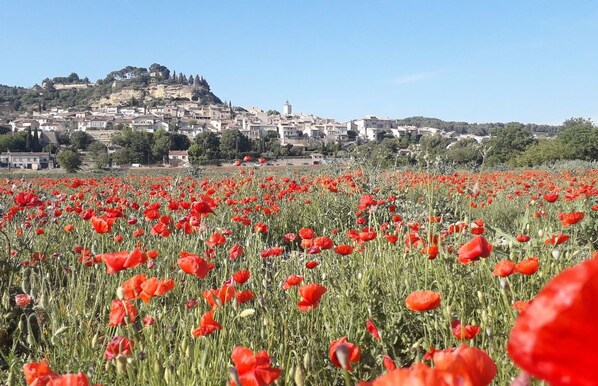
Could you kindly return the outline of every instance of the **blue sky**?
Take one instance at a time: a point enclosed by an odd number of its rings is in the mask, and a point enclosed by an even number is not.
[[[397,118],[418,115],[473,122],[515,121],[557,124],[572,116],[581,116],[598,121],[598,1],[524,0],[351,1],[321,0],[166,1],[148,0],[88,1],[0,0],[0,53],[0,84],[31,86],[46,77],[65,76],[74,71],[95,80],[127,65],[146,67],[157,62],[179,72],[203,75],[210,83],[216,95],[237,105],[280,109],[288,97],[295,111],[330,117],[343,121],[369,114]]]

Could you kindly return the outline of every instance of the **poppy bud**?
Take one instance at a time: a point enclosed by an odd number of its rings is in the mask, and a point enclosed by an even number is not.
[[[305,377],[304,373],[302,369],[301,365],[298,365],[294,373],[294,381],[296,386],[302,386],[304,385]]]
[[[556,249],[553,249],[551,252],[552,256],[554,259],[558,259],[560,256],[560,250]]]
[[[348,357],[349,351],[347,346],[343,344],[341,344],[336,348],[335,353],[337,359],[343,370],[347,370],[348,361]]]
[[[309,352],[307,352],[304,354],[303,361],[303,367],[307,369],[310,367],[310,362],[311,358]]]
[[[68,329],[66,326],[64,326],[60,327],[54,334],[54,337],[59,335]]]
[[[254,315],[256,311],[254,310],[256,309],[244,309],[239,315],[239,317],[244,318]]]
[[[172,375],[170,370],[167,366],[164,371],[164,379],[167,385],[168,384],[172,381]]]
[[[22,279],[22,283],[21,287],[24,293],[29,293],[30,287],[30,285],[29,276],[25,274]]]
[[[153,367],[154,373],[162,373],[163,371],[163,367],[160,361],[156,359]]]
[[[118,287],[116,291],[117,298],[120,300],[124,300],[125,298],[125,292],[123,288],[122,287]]]
[[[126,372],[127,364],[128,364],[128,360],[127,356],[123,354],[119,354],[116,358],[116,365],[117,371],[118,373],[122,373]]]
[[[229,378],[237,385],[241,385],[237,369],[233,367],[234,368],[230,368],[228,372]]]

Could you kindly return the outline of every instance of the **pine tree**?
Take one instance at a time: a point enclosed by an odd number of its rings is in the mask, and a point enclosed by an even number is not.
[[[195,75],[195,77],[194,84],[198,86],[201,85],[200,79],[199,75]]]
[[[190,75],[188,79],[188,84],[190,85],[194,85],[194,79],[193,75]]]
[[[32,137],[31,128],[29,127],[27,132],[25,148],[26,151],[31,151],[31,147]]]
[[[32,139],[31,142],[31,150],[35,152],[39,152],[41,149],[40,143],[39,140],[39,135],[38,128],[36,127],[33,133]]]

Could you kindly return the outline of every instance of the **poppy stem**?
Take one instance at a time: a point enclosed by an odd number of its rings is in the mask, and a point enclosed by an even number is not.
[[[343,371],[343,375],[345,386],[351,386],[351,384],[349,375],[349,371],[345,369]]]

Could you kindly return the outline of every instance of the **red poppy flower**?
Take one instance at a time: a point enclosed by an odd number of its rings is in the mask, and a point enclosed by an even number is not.
[[[303,249],[307,249],[312,247],[313,245],[313,239],[302,239],[300,244]]]
[[[236,301],[240,304],[245,303],[250,301],[255,297],[254,293],[250,290],[243,290],[243,291],[235,293],[235,297]]]
[[[369,320],[366,323],[366,328],[371,335],[376,339],[381,339],[379,332],[376,326],[371,319],[367,319]]]
[[[359,210],[366,210],[368,207],[377,205],[377,202],[373,196],[369,194],[364,194],[360,199],[360,201],[358,207]]]
[[[233,274],[233,279],[236,283],[241,284],[242,284],[248,281],[250,277],[250,271],[248,270],[241,270]]]
[[[320,237],[316,237],[313,244],[318,247],[322,250],[325,250],[333,248],[334,244],[333,240],[328,237],[322,236]]]
[[[363,242],[367,242],[373,240],[377,238],[377,233],[372,230],[373,229],[366,228],[359,232],[359,240]]]
[[[235,290],[234,286],[227,284],[223,284],[221,288],[217,289],[213,289],[202,292],[202,295],[206,301],[211,307],[215,309],[229,302],[233,299],[235,294]]]
[[[178,266],[187,274],[191,274],[201,279],[207,276],[212,267],[202,258],[196,255],[191,254],[187,252],[181,251],[180,253],[180,257],[177,261]]]
[[[261,351],[255,354],[249,348],[241,347],[234,347],[231,357],[234,364],[236,371],[230,382],[230,386],[265,386],[273,384],[281,375],[281,370],[273,367],[269,356],[266,351]]]
[[[577,223],[584,219],[585,216],[583,212],[573,212],[569,213],[559,213],[558,217],[562,224],[565,228],[569,226]]]
[[[115,220],[114,218],[110,218],[96,217],[95,216],[91,218],[91,222],[95,231],[100,234],[109,233]]]
[[[497,263],[492,273],[492,275],[502,277],[506,277],[512,274],[517,271],[515,269],[516,265],[513,261],[509,260],[502,260]]]
[[[529,235],[520,235],[516,236],[516,238],[517,241],[522,243],[527,242],[531,239]]]
[[[468,340],[472,339],[480,333],[480,327],[475,325],[462,325],[460,320],[455,320],[451,322],[451,330],[453,334],[457,339],[462,340]]]
[[[559,195],[555,193],[548,193],[550,194],[545,194],[543,197],[546,201],[550,203],[554,203],[559,197]]]
[[[259,222],[254,225],[254,231],[258,232],[263,234],[268,232],[268,225],[263,222]]]
[[[144,318],[143,321],[144,326],[150,326],[155,324],[155,320],[152,316],[148,316]]]
[[[457,252],[459,262],[463,264],[479,260],[481,258],[485,258],[489,256],[493,248],[482,235],[478,235],[470,241],[462,246]]]
[[[234,260],[238,258],[243,256],[244,252],[244,250],[242,246],[238,244],[236,244],[230,249],[229,254],[229,258],[230,260]]]
[[[303,280],[303,276],[295,275],[291,275],[286,278],[286,279],[282,285],[282,290],[287,290],[293,286],[295,286],[299,285],[302,281]]]
[[[332,342],[329,349],[329,356],[331,360],[336,367],[341,368],[345,370],[352,371],[353,369],[351,363],[355,362],[359,362],[360,358],[360,348],[356,345],[347,341],[347,337],[345,336],[341,338]]]
[[[353,250],[353,247],[350,246],[345,244],[340,244],[342,245],[338,245],[334,248],[334,252],[342,256],[344,256],[352,254]]]
[[[485,233],[484,222],[483,220],[479,219],[473,222],[470,230],[472,234],[476,235],[480,235],[484,233]]]
[[[320,264],[316,261],[310,261],[306,262],[306,268],[311,269],[312,269],[318,266]]]
[[[173,279],[164,280],[160,280],[156,278],[151,278],[140,284],[142,291],[139,296],[144,303],[148,303],[152,297],[159,296],[163,295],[168,292],[174,288],[174,283]]]
[[[518,263],[517,263],[515,268],[518,273],[526,275],[531,275],[538,271],[539,265],[539,258],[537,257],[530,257]]]
[[[317,246],[314,245],[306,249],[306,253],[311,255],[315,254],[319,254],[321,251],[321,249]]]
[[[226,241],[226,239],[221,233],[215,232],[208,239],[205,243],[210,247],[212,248],[218,245],[223,245]]]
[[[17,294],[19,295],[15,295],[15,304],[19,307],[23,308],[30,304],[31,300],[31,298],[29,295],[25,294]]]
[[[141,249],[137,248],[130,252],[125,251],[121,252],[108,253],[96,255],[95,259],[101,258],[105,262],[108,275],[109,274],[113,274],[125,269],[129,268],[133,268],[145,262],[144,256]]]
[[[141,284],[147,279],[145,274],[138,274],[122,283],[120,287],[123,289],[124,295],[124,300],[133,300],[137,299],[142,290]]]
[[[526,310],[531,302],[531,300],[527,300],[529,301],[516,301],[512,303],[512,308],[516,310],[519,313],[521,313]]]
[[[398,241],[398,236],[396,235],[391,234],[387,234],[384,236],[389,243],[394,244]]]
[[[315,236],[315,232],[310,228],[301,228],[298,233],[300,238],[305,240],[306,239],[310,240],[314,238]]]
[[[299,310],[305,312],[318,307],[320,301],[323,294],[327,291],[326,287],[319,284],[309,284],[299,288],[299,295],[301,296],[301,300],[299,301],[298,306]]]
[[[205,196],[196,201],[191,204],[191,210],[197,214],[206,215],[210,213],[213,213],[213,208],[215,208],[216,204],[213,199],[209,198],[210,197]]]
[[[219,323],[215,321],[213,317],[214,313],[214,310],[210,310],[202,315],[200,319],[200,326],[192,331],[193,336],[197,337],[201,336],[205,336],[222,329],[222,327]]]
[[[109,322],[108,326],[116,326],[129,324],[134,322],[136,315],[137,317],[138,311],[131,302],[126,300],[113,300],[111,304],[111,309],[109,318]],[[128,320],[125,320],[125,317],[128,317]]]
[[[46,386],[89,386],[89,381],[87,375],[81,372],[76,374],[69,374],[59,375],[46,384]],[[37,386],[37,384],[34,385]]]
[[[385,354],[383,356],[383,364],[386,370],[391,371],[389,370],[393,370],[397,368],[395,361],[389,356]]]
[[[443,351],[436,351],[433,356],[435,369],[447,371],[455,375],[457,379],[461,378],[462,381],[454,384],[460,384],[482,386],[490,385],[497,372],[497,368],[495,362],[488,355],[485,351],[463,344],[451,352]]]
[[[441,371],[437,369],[429,367],[423,363],[416,363],[410,367],[390,370],[374,380],[371,384],[373,386],[388,386],[407,385],[430,386],[451,386],[458,385],[457,377],[453,373],[446,371]]]
[[[59,375],[51,371],[44,361],[38,363],[31,363],[24,365],[23,370],[24,368],[25,377],[28,385],[39,386],[89,386],[89,381],[85,373]]]
[[[421,291],[415,291],[408,295],[405,301],[408,309],[415,311],[426,311],[433,310],[437,308],[441,305],[441,299],[439,293],[427,290],[423,290]]]
[[[547,239],[545,242],[545,245],[558,245],[565,242],[569,240],[570,236],[563,234],[555,234]]]
[[[23,370],[26,382],[28,385],[32,385],[35,382],[40,385],[46,385],[49,381],[58,376],[59,375],[51,370],[45,359],[38,363],[34,362],[32,363],[28,363],[23,366]]]
[[[597,356],[587,351],[598,345],[598,333],[595,327],[596,313],[598,306],[598,259],[592,258],[563,271],[554,278],[538,293],[525,312],[521,313],[514,324],[507,347],[508,354],[517,365],[530,374],[555,385],[593,385],[596,381],[595,369],[598,364]]]
[[[165,238],[170,236],[172,232],[170,228],[167,224],[160,222],[159,222],[152,226],[150,233],[151,235],[156,236],[158,235]]]
[[[275,256],[280,256],[284,251],[285,250],[281,247],[273,247],[266,249],[260,253],[261,258],[265,258]]]
[[[427,256],[429,260],[435,260],[438,255],[439,251],[439,247],[436,245],[430,245],[422,250],[422,253]]]
[[[128,356],[131,354],[134,347],[134,342],[131,340],[122,336],[116,336],[108,343],[104,355],[105,359],[109,360],[113,360],[120,354]]]
[[[283,238],[285,242],[290,242],[288,243],[295,241],[297,239],[297,235],[293,233],[288,233],[284,235]]]

